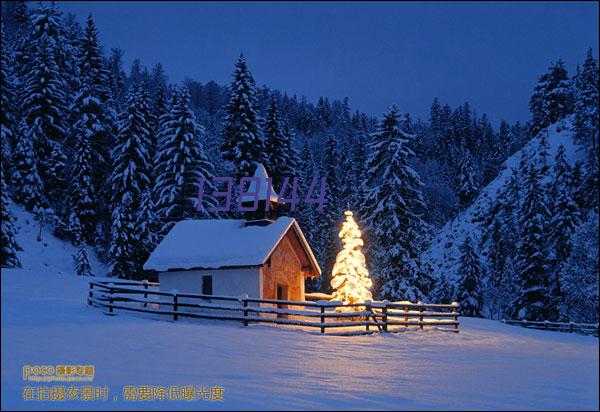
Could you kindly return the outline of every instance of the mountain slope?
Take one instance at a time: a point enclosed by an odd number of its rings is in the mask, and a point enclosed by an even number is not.
[[[546,134],[549,146],[548,155],[548,166],[552,167],[557,150],[561,144],[565,147],[568,162],[572,165],[578,160],[583,160],[585,154],[574,142],[571,119],[564,119],[543,130],[522,149],[514,154],[506,160],[501,171],[496,178],[480,191],[479,195],[470,206],[441,228],[433,238],[428,248],[421,255],[425,262],[431,264],[434,277],[439,278],[443,274],[452,282],[456,282],[460,259],[460,253],[459,248],[467,235],[471,236],[478,245],[483,231],[482,223],[477,219],[485,214],[495,204],[498,193],[510,176],[512,168],[518,168],[521,157],[524,153],[529,164],[541,150],[541,137]]]
[[[22,270],[39,272],[63,275],[74,275],[73,256],[77,248],[69,242],[54,237],[50,228],[47,224],[40,230],[40,222],[34,219],[33,215],[20,206],[11,202],[10,209],[16,220],[15,225],[17,242],[23,250],[16,253],[22,265]],[[103,263],[99,261],[92,247],[87,246],[89,259],[94,276],[105,276],[109,268]]]

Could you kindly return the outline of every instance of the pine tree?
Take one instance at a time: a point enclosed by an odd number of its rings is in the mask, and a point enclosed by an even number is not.
[[[16,80],[12,68],[14,57],[8,47],[3,25],[2,24],[1,37],[1,44],[0,85],[0,105],[2,109],[0,112],[0,127],[2,150],[2,157],[9,180],[12,168],[12,152],[15,146],[15,133],[17,125],[16,110],[17,103],[15,86]]]
[[[72,216],[70,220],[70,230],[74,237],[75,243],[77,250],[73,256],[73,260],[75,272],[78,276],[93,276],[91,267],[85,243],[82,239],[82,228],[80,222],[76,216]]]
[[[14,170],[13,179],[15,200],[23,204],[27,210],[36,212],[47,206],[42,182],[38,172],[37,158],[35,155],[31,138],[32,132],[27,126],[24,120],[19,125],[19,136],[16,148],[14,154]],[[37,127],[34,124],[33,128]]]
[[[591,48],[587,51],[587,56],[583,66],[583,70],[578,77],[576,83],[577,89],[577,93],[574,112],[575,112],[575,122],[576,138],[582,143],[596,153],[598,146],[598,134],[599,122],[598,118],[599,82],[599,77],[598,62],[593,56]]]
[[[530,166],[525,181],[525,196],[520,212],[519,226],[521,227],[517,259],[517,272],[519,277],[520,287],[519,295],[514,306],[514,315],[521,319],[534,320],[548,320],[556,317],[551,295],[549,274],[550,264],[547,254],[547,238],[549,212],[545,202],[545,196],[540,181],[540,171],[534,166]]]
[[[140,203],[136,218],[136,233],[135,235],[138,240],[136,254],[136,261],[139,265],[139,269],[141,270],[143,265],[158,243],[158,234],[160,230],[160,223],[155,213],[155,206],[152,197],[152,192],[149,190],[145,190],[142,194]]]
[[[554,179],[552,191],[553,199],[552,215],[550,224],[551,230],[551,240],[557,260],[562,262],[567,258],[570,253],[572,245],[571,242],[575,231],[580,222],[581,215],[579,206],[573,199],[572,190],[572,174],[571,169],[566,160],[566,152],[565,148],[561,143],[556,155],[554,167]]]
[[[437,283],[436,287],[433,294],[435,298],[436,302],[444,304],[450,303],[454,301],[454,289],[451,283],[450,283],[445,275],[442,275]]]
[[[93,274],[86,247],[84,242],[79,242],[76,254],[73,256],[75,269],[75,273],[79,276],[93,276]]]
[[[76,100],[75,107],[77,111],[76,121],[72,128],[72,135],[75,146],[70,163],[71,184],[69,202],[69,214],[76,216],[82,228],[82,239],[87,242],[92,239],[98,220],[96,203],[101,189],[94,184],[94,169],[103,163],[99,154],[95,151],[94,142],[98,140],[99,136],[106,132],[106,127],[100,120],[98,114],[101,110],[101,102],[93,93],[92,88],[85,82]]]
[[[105,66],[104,61],[97,38],[97,32],[94,21],[90,13],[87,20],[84,35],[81,40],[79,62],[81,81],[87,83],[92,90],[92,93],[103,102],[107,101],[111,96],[111,92],[109,84],[109,71]]]
[[[265,138],[265,146],[268,150],[266,154],[269,174],[273,179],[273,183],[276,187],[280,188],[285,177],[289,177],[291,185],[291,179],[295,176],[296,170],[295,160],[296,155],[292,146],[291,135],[285,131],[281,121],[280,121],[277,107],[276,100],[272,99],[271,105],[268,111],[265,130],[264,132]]]
[[[48,6],[41,4],[32,10],[30,17],[30,29],[26,38],[26,44],[29,49],[28,53],[32,56],[39,52],[40,45],[45,44],[41,47],[48,49],[46,51],[51,54],[58,67],[58,73],[60,78],[68,88],[68,90],[75,90],[79,86],[78,82],[79,78],[77,59],[76,40],[68,38],[65,28],[60,10],[54,5]],[[30,61],[26,61],[29,68],[34,67],[29,65]]]
[[[223,121],[223,141],[222,150],[224,159],[231,162],[236,177],[252,176],[256,162],[264,163],[264,150],[261,136],[257,111],[258,105],[254,80],[247,66],[244,56],[240,55],[235,66],[234,79],[229,88],[229,102],[226,110],[227,114]]]
[[[138,240],[136,237],[135,218],[132,203],[132,197],[130,192],[126,192],[120,199],[120,203],[115,208],[112,215],[111,244],[109,253],[111,260],[111,267],[110,274],[115,277],[122,278],[131,278],[135,275],[137,267],[136,262],[136,247]]]
[[[46,175],[47,165],[47,159],[51,158],[52,146],[52,141],[63,142],[66,130],[65,120],[66,86],[59,71],[59,67],[56,63],[50,44],[42,37],[36,51],[31,67],[27,73],[21,99],[21,110],[29,128],[33,139],[32,143],[40,166],[41,178],[48,190],[50,186]]]
[[[318,233],[319,229],[317,225],[316,205],[311,205],[301,201],[296,210],[295,216],[309,243],[316,252],[318,237]],[[300,159],[298,190],[299,196],[306,197],[312,180],[316,177],[317,171],[311,151],[307,141],[305,141],[301,152]],[[320,276],[319,278],[307,278],[307,290],[317,291],[321,289],[320,285],[322,280]]]
[[[479,190],[477,174],[472,162],[470,153],[467,149],[463,149],[459,170],[458,182],[456,190],[460,204],[464,209],[474,200]]]
[[[566,262],[561,265],[559,274],[564,300],[561,306],[561,317],[568,321],[575,322],[597,323],[599,310],[598,285],[598,276],[599,268],[598,264],[599,238],[599,223],[597,211],[590,211],[583,221],[577,228],[573,238],[573,249]]]
[[[373,299],[370,290],[372,283],[366,265],[365,257],[362,252],[363,242],[359,228],[354,219],[351,211],[345,211],[346,218],[338,237],[342,239],[342,249],[337,255],[335,264],[333,268],[331,280],[331,285],[334,290],[332,300],[350,304],[362,302]],[[355,307],[354,310],[360,310],[360,307]]]
[[[421,270],[418,258],[425,223],[421,218],[425,205],[421,190],[422,184],[417,173],[408,164],[413,153],[408,147],[409,136],[400,128],[398,110],[393,105],[385,115],[377,132],[373,134],[369,149],[369,155],[366,165],[365,198],[362,208],[370,234],[369,239],[372,243],[369,248],[377,272],[382,284],[380,294],[384,298],[395,299],[422,300],[430,290],[421,290],[419,286],[429,287],[428,281]]]
[[[187,88],[182,88],[179,92],[170,113],[170,119],[164,124],[165,129],[160,132],[161,138],[161,144],[156,162],[159,171],[156,184],[157,204],[157,214],[164,226],[166,232],[178,221],[196,216],[196,201],[198,196],[199,182],[201,178],[205,179],[203,202],[203,206],[205,210],[216,205],[216,201],[211,195],[214,190],[212,186],[213,166],[208,159],[200,142],[200,135],[204,130],[195,122],[193,114],[188,106],[190,97]]]
[[[17,268],[22,266],[16,252],[22,250],[16,240],[16,231],[14,225],[15,218],[12,214],[9,208],[10,200],[9,202],[8,188],[5,180],[4,169],[4,161],[0,161],[1,185],[1,247],[0,266],[4,268]]]
[[[473,243],[470,236],[466,236],[464,243],[460,246],[461,255],[457,295],[461,308],[461,314],[473,317],[482,317],[483,298],[481,277],[482,279],[482,272],[479,258],[474,249]]]
[[[518,212],[521,206],[519,201],[521,197],[522,175],[525,171],[525,163],[522,171],[512,167],[510,175],[496,197],[496,203],[492,205],[487,217],[483,223],[485,228],[482,238],[482,255],[486,256],[488,265],[488,281],[486,287],[487,296],[486,305],[490,310],[492,316],[499,318],[512,316],[512,306],[516,297],[516,289],[514,285],[518,283],[515,275],[514,260],[516,250],[515,245],[518,240]]]
[[[562,60],[559,60],[549,68],[547,73],[542,74],[539,78],[530,101],[530,110],[533,116],[531,129],[532,135],[535,135],[544,128],[565,117],[573,111],[573,99],[572,90],[567,71]]]
[[[142,192],[150,187],[151,164],[152,160],[149,154],[150,131],[144,115],[144,104],[141,90],[137,88],[129,94],[127,111],[122,117],[116,144],[112,152],[112,174],[110,178],[112,194],[112,203],[115,207],[122,203],[122,197],[129,192],[132,204],[138,204]]]
[[[323,162],[323,172],[322,176],[325,177],[326,184],[323,209],[319,214],[317,218],[319,229],[318,239],[317,258],[324,269],[325,274],[322,286],[327,287],[330,283],[328,277],[333,266],[337,247],[336,231],[337,233],[340,206],[339,203],[339,183],[337,171],[338,158],[337,143],[335,137],[330,134],[325,144],[325,150]]]
[[[126,99],[126,76],[123,68],[122,57],[123,53],[121,49],[117,48],[113,48],[108,61],[109,71],[109,85],[111,92],[111,97],[116,109],[119,113]]]

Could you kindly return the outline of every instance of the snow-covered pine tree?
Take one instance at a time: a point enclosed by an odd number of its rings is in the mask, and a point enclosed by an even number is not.
[[[13,176],[14,194],[14,199],[24,205],[27,210],[37,212],[43,208],[47,207],[47,203],[42,182],[38,170],[37,158],[34,152],[32,141],[32,133],[23,119],[19,126],[17,143],[14,153],[14,172]],[[34,124],[33,128],[38,127]]]
[[[362,203],[364,195],[362,191],[363,187],[361,183],[364,178],[364,167],[367,157],[367,153],[366,148],[369,142],[369,136],[368,131],[361,127],[360,129],[355,129],[351,142],[351,154],[352,162],[350,170],[348,172],[348,182],[350,193],[349,205],[357,210]]]
[[[470,152],[465,148],[463,148],[460,162],[458,180],[456,190],[461,207],[466,208],[475,198],[479,190],[479,186],[477,173],[473,165]]]
[[[43,164],[45,169],[39,172],[41,176],[43,171],[45,176],[46,197],[57,213],[62,214],[65,208],[65,202],[69,186],[66,174],[68,159],[62,144],[53,140],[49,141],[51,149],[50,155]]]
[[[74,255],[73,253],[73,262],[76,275],[81,276],[93,276],[85,243],[82,239],[82,227],[77,217],[72,214],[69,224],[71,233],[73,234],[75,246],[78,247]]]
[[[335,263],[333,267],[331,279],[331,286],[334,291],[332,295],[332,300],[349,304],[358,303],[373,299],[370,290],[372,283],[366,265],[365,255],[362,252],[363,243],[360,230],[354,219],[351,211],[345,211],[346,218],[339,233],[339,237],[342,241],[342,249],[337,255]],[[359,307],[349,309],[359,310],[363,310]]]
[[[571,113],[573,109],[573,101],[572,90],[566,68],[562,60],[558,60],[555,64],[551,65],[547,72],[543,74],[539,77],[532,96],[530,100],[530,110],[532,114],[531,131],[532,137],[544,128]]]
[[[68,100],[69,84],[65,80],[73,63],[72,51],[67,44],[59,12],[56,8],[40,6],[32,14],[32,27],[27,40],[27,55],[23,62],[21,73],[24,80],[21,90],[21,112],[27,124],[38,166],[38,172],[44,187],[44,193],[54,208],[60,212],[64,206],[66,183],[64,173],[66,158],[62,146],[66,131],[66,107]]]
[[[109,80],[109,71],[105,65],[100,46],[98,45],[97,32],[94,21],[91,14],[87,18],[84,35],[80,41],[79,68],[82,83],[86,82],[91,89],[93,94],[103,103],[111,98],[111,92]]]
[[[598,323],[599,303],[598,290],[599,254],[599,221],[597,211],[590,211],[582,223],[578,227],[574,235],[573,242],[574,247],[566,262],[561,266],[559,275],[561,282],[564,299],[561,309],[561,318],[573,322]]]
[[[540,173],[545,176],[548,171],[550,166],[549,164],[550,148],[548,137],[548,128],[544,131],[540,132],[539,138],[539,149],[537,153],[538,160],[538,164],[540,169]]]
[[[8,187],[6,183],[4,171],[4,160],[0,161],[1,185],[1,247],[0,266],[4,268],[17,268],[22,266],[16,252],[22,250],[16,240],[16,231],[14,225],[15,218],[12,214],[9,208],[10,200],[9,201]]]
[[[285,143],[287,147],[286,150],[289,154],[290,159],[290,163],[289,165],[291,176],[297,176],[298,171],[299,159],[299,154],[295,147],[294,143],[296,138],[296,132],[292,125],[292,121],[289,115],[286,115],[282,122],[282,129]]]
[[[52,46],[46,37],[42,37],[36,47],[36,52],[25,76],[25,83],[21,93],[21,112],[28,126],[37,161],[40,163],[40,176],[48,192],[52,188],[47,175],[49,170],[48,161],[51,157],[53,148],[52,141],[60,142],[64,140],[66,129],[65,119],[66,85],[55,61]]]
[[[120,203],[117,204],[112,215],[111,244],[109,253],[111,262],[110,274],[115,277],[129,279],[135,276],[137,268],[136,259],[136,246],[138,242],[136,235],[135,216],[132,204],[132,196],[130,192],[125,192],[120,198]]]
[[[485,229],[482,238],[482,254],[487,257],[488,268],[487,272],[489,280],[485,292],[488,297],[487,304],[492,316],[499,318],[508,316],[512,316],[512,305],[516,297],[515,285],[517,281],[513,264],[516,251],[515,245],[518,239],[518,212],[520,208],[521,186],[522,177],[518,169],[512,168],[510,176],[498,193],[496,201],[487,215],[484,225]]]
[[[81,241],[77,247],[77,250],[73,257],[75,270],[76,275],[81,276],[93,276],[93,274],[88,254],[86,247],[85,242]]]
[[[591,48],[587,52],[586,59],[583,66],[583,69],[577,78],[576,87],[576,99],[574,112],[575,116],[574,124],[578,141],[592,151],[596,151],[598,147],[599,109],[599,75],[598,62],[593,56]]]
[[[136,238],[138,242],[136,250],[136,261],[141,271],[143,264],[148,258],[158,243],[158,234],[160,230],[160,223],[155,212],[155,207],[152,196],[152,190],[145,190],[142,194],[140,203],[136,218]]]
[[[316,250],[318,237],[317,214],[317,206],[308,204],[301,201],[296,210],[295,216],[310,245]],[[298,190],[299,196],[303,198],[307,195],[312,180],[317,174],[317,169],[315,165],[311,150],[307,141],[305,141],[300,155],[300,160]],[[307,289],[313,291],[321,290],[321,277],[307,279]]]
[[[223,121],[223,140],[222,151],[224,159],[231,162],[234,174],[238,178],[245,176],[253,176],[256,162],[264,163],[264,146],[261,135],[257,110],[258,105],[254,80],[247,66],[244,56],[240,55],[235,66],[234,78],[229,87],[229,101],[226,111],[226,115]]]
[[[474,249],[473,242],[470,236],[466,236],[464,243],[460,246],[461,255],[457,293],[457,298],[460,304],[460,310],[462,315],[474,317],[482,317],[483,299],[482,283],[481,280],[483,276],[481,266],[478,255]]]
[[[113,48],[108,60],[109,74],[109,85],[111,92],[111,97],[117,111],[121,113],[121,109],[126,100],[126,76],[123,69],[122,58],[123,53],[121,49],[117,48]]]
[[[434,295],[435,301],[439,303],[446,304],[453,302],[455,300],[454,295],[455,294],[453,285],[450,283],[445,275],[442,275],[436,283],[436,286],[432,294]]]
[[[100,155],[96,152],[94,142],[100,141],[99,136],[107,132],[107,128],[101,121],[99,114],[102,110],[100,100],[94,94],[93,90],[87,81],[83,81],[81,90],[75,100],[75,123],[72,127],[72,140],[75,144],[70,162],[70,173],[69,220],[76,217],[80,223],[82,234],[82,241],[87,242],[93,240],[94,233],[98,222],[97,205],[100,189],[94,182],[95,169],[104,163]]]
[[[45,4],[41,4],[32,10],[30,16],[30,29],[26,38],[26,45],[29,56],[35,56],[39,51],[40,44],[44,43],[48,51],[52,56],[58,68],[58,74],[63,83],[68,87],[65,90],[67,99],[64,106],[69,106],[68,100],[70,92],[76,90],[79,86],[79,77],[78,52],[77,47],[79,31],[74,29],[71,34],[76,38],[70,38],[65,26],[61,11],[52,3],[49,7]],[[26,59],[28,70],[32,68],[31,63],[36,63]]]
[[[573,199],[573,185],[572,170],[566,159],[566,148],[561,143],[556,155],[553,170],[553,181],[551,185],[552,206],[551,211],[552,216],[550,225],[551,229],[550,241],[553,246],[556,257],[558,261],[564,261],[570,253],[572,238],[576,228],[580,224],[581,215],[580,208]]]
[[[112,174],[110,179],[112,194],[111,202],[114,208],[121,204],[124,194],[129,193],[133,205],[138,205],[142,191],[150,187],[150,178],[152,167],[152,159],[150,158],[148,145],[150,132],[143,110],[144,106],[141,90],[137,87],[129,94],[127,111],[122,116],[115,147],[112,152]]]
[[[566,150],[561,143],[557,152],[554,165],[553,181],[551,185],[551,195],[552,203],[551,212],[549,244],[552,248],[554,260],[550,280],[552,296],[555,300],[555,304],[558,305],[561,299],[561,290],[560,279],[557,272],[560,265],[567,259],[571,252],[573,245],[572,241],[576,230],[581,221],[581,212],[579,207],[573,199],[573,182],[571,168],[566,160]]]
[[[513,315],[520,319],[535,320],[547,320],[556,319],[557,313],[553,303],[549,272],[550,268],[550,260],[548,253],[547,237],[549,225],[549,211],[546,205],[545,193],[540,182],[540,171],[532,164],[528,170],[525,182],[525,191],[524,200],[519,213],[520,238],[517,247],[517,270],[520,286],[519,295],[514,305]]]
[[[418,175],[410,166],[409,161],[413,153],[408,146],[409,136],[399,127],[399,112],[393,105],[385,115],[378,130],[373,136],[368,148],[369,154],[366,165],[365,196],[362,208],[370,235],[369,239],[372,243],[369,247],[377,275],[382,283],[380,293],[380,297],[394,300],[403,299],[414,301],[423,299],[430,290],[421,290],[419,286],[429,283],[420,278],[422,273],[418,259],[423,232],[426,224],[421,218],[425,205],[421,189],[422,184]]]
[[[4,25],[1,26],[1,43],[0,86],[0,105],[2,109],[0,112],[0,136],[2,147],[2,157],[7,177],[10,181],[12,166],[12,153],[16,143],[15,134],[17,125],[16,108],[17,103],[15,85],[16,80],[12,69],[13,67],[14,56],[8,46],[4,29]]]
[[[190,98],[188,90],[184,87],[178,91],[168,119],[160,133],[161,143],[156,162],[158,173],[155,190],[157,198],[156,208],[158,217],[163,225],[164,234],[178,221],[197,216],[196,207],[200,179],[205,178],[203,205],[206,214],[209,208],[218,205],[212,195],[214,188],[211,183],[213,175],[213,166],[208,159],[200,142],[200,134],[204,132],[194,119],[194,115],[188,107]]]
[[[270,176],[273,180],[274,187],[280,188],[285,177],[289,178],[291,184],[296,172],[295,155],[292,145],[291,136],[285,133],[284,128],[279,116],[276,99],[273,98],[267,113],[266,123],[264,132],[267,163],[266,166]]]
[[[592,205],[597,205],[597,203],[591,203],[589,196],[590,193],[586,184],[584,168],[584,163],[578,159],[573,166],[572,171],[572,177],[571,175],[572,184],[571,185],[573,192],[572,191],[573,199],[580,209],[581,210],[588,208]]]
[[[334,262],[338,243],[337,238],[337,231],[339,223],[339,214],[340,209],[339,200],[339,187],[338,166],[339,158],[335,136],[330,135],[325,142],[325,149],[322,167],[322,173],[326,180],[326,184],[324,200],[324,206],[321,212],[316,211],[319,230],[317,243],[318,245],[316,253],[319,261],[324,271],[323,283],[322,286],[328,288],[330,283],[329,278]],[[315,192],[320,185],[315,186]]]

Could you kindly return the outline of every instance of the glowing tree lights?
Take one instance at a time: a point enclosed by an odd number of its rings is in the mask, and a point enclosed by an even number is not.
[[[346,219],[338,236],[342,239],[343,248],[337,255],[335,264],[333,268],[331,284],[334,290],[332,300],[347,303],[358,303],[373,299],[370,290],[372,283],[366,266],[365,257],[362,252],[363,242],[359,228],[354,219],[352,211],[345,211]]]

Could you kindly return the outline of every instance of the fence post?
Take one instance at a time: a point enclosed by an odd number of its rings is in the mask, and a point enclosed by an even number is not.
[[[93,292],[93,284],[90,280],[89,286],[88,303],[88,305],[92,306]]]
[[[407,306],[404,307],[404,311],[406,314],[409,310]],[[408,316],[405,316],[404,321],[407,322],[408,322]],[[405,324],[405,328],[408,328],[408,324]]]
[[[572,333],[574,332],[574,324],[573,322],[569,322],[569,332]]]
[[[365,316],[366,324],[365,322],[366,330],[369,331],[369,314],[371,311],[371,301],[365,301],[365,310],[366,314]]]
[[[324,334],[325,332],[325,328],[324,323],[325,325],[325,319],[324,315],[325,307],[324,305],[320,304],[320,309],[321,317],[320,315],[321,329],[321,333]]]
[[[423,329],[423,309],[422,302],[420,301],[418,301],[418,305],[420,305],[419,310],[420,314],[419,321],[420,325],[420,329]]]
[[[383,303],[382,314],[383,328],[384,332],[387,332],[388,331],[387,320],[387,312],[388,306],[387,308],[388,302],[389,301],[385,300],[381,303]]]
[[[145,290],[147,291],[144,294],[144,300],[146,301],[148,298],[147,289],[148,291],[148,280],[144,279],[142,282]],[[147,302],[144,302],[144,307],[147,307]]]
[[[176,321],[178,320],[178,314],[177,316],[178,306],[178,299],[177,292],[175,289],[173,292],[173,312],[174,310],[173,316],[173,320]]]
[[[111,286],[109,286],[109,309],[108,313],[111,315],[113,315],[113,290]]]
[[[248,326],[248,310],[246,309],[248,305],[248,300],[247,302],[248,295],[243,295],[242,298],[242,304],[244,308],[245,308],[243,312],[244,318],[244,326]]]
[[[458,303],[456,302],[452,302],[452,312],[453,316],[452,317],[454,322],[457,322],[457,309]],[[457,333],[458,331],[458,323],[455,323],[454,325],[454,329]],[[503,321],[504,323],[504,320]]]

